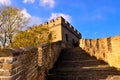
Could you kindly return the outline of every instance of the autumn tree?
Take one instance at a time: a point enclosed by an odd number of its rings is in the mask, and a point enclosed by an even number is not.
[[[39,26],[33,26],[27,30],[26,31],[22,31],[16,35],[16,36],[13,41],[13,45],[14,47],[18,47],[33,46],[38,46],[42,43],[47,43],[51,42],[53,38],[56,38],[52,36],[53,32],[50,31],[49,28],[46,28],[42,26],[38,25]]]
[[[24,15],[21,10],[22,9],[16,8],[18,7],[3,6],[1,7],[0,8],[0,37],[1,47],[5,47],[6,45],[6,44],[10,46],[11,48],[13,40],[13,39],[18,32],[22,30],[23,26],[24,28],[28,22],[29,19],[25,17],[24,16]]]

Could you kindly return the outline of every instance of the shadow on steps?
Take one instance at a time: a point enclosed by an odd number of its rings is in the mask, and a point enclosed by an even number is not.
[[[46,80],[120,80],[120,71],[118,71],[114,68],[110,67],[109,66],[108,64],[100,60],[98,60],[94,57],[89,56],[88,53],[87,53],[83,50],[81,48],[77,47],[78,48],[71,48],[63,49],[60,56],[59,57],[53,68],[53,69],[50,70],[48,75],[46,76]]]

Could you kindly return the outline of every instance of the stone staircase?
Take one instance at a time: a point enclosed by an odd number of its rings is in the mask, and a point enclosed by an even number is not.
[[[78,47],[76,48],[74,48],[64,49],[61,54],[53,69],[49,71],[49,73],[46,78],[46,80],[120,80],[120,71],[118,71],[114,68],[112,67],[108,67],[110,66],[106,63],[100,60],[98,60],[94,57],[89,56],[85,51]]]

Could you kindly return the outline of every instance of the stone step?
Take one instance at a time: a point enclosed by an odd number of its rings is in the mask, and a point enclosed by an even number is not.
[[[49,75],[47,78],[47,80],[75,80],[76,78],[76,76],[72,76],[64,75]]]
[[[113,69],[109,67],[104,68],[96,67],[73,67],[75,68],[71,67],[66,68],[68,67],[64,68],[58,68],[51,71],[54,72],[52,71],[56,72],[63,71],[69,72],[72,71],[76,72],[75,71],[77,72],[78,70],[80,72],[92,70],[93,71],[115,71],[116,73],[116,69]],[[120,72],[119,71],[119,73],[120,73]]]
[[[119,72],[115,70],[53,70],[50,74],[64,75],[72,75],[70,76],[77,75],[101,75],[99,76],[104,75],[120,75],[120,72]]]
[[[104,65],[108,65],[106,63],[102,61],[91,60],[87,60],[81,61],[83,60],[79,61],[62,61],[57,63],[56,66],[63,67],[71,67],[80,66],[78,67],[86,66],[84,67],[91,66],[95,66]]]
[[[120,76],[118,75],[114,76],[110,75],[107,76],[105,75],[98,76],[94,75],[96,76],[92,75],[88,76],[89,75],[79,75],[75,76],[61,75],[62,76],[58,75],[60,76],[56,75],[49,75],[49,77],[47,77],[47,80],[120,80]]]
[[[86,53],[83,53],[83,55],[80,54],[73,53],[74,55],[72,56],[72,55],[67,54],[65,57],[64,55],[61,54],[60,57],[59,56],[58,63],[60,61],[61,62],[61,61],[83,61],[83,60],[91,60],[92,59],[92,60],[95,59],[96,60],[96,58],[91,56],[91,57],[87,55],[84,55],[84,54],[86,54]],[[62,55],[62,56],[61,55]],[[83,56],[84,55],[84,56]]]
[[[64,49],[59,57],[59,58],[53,68],[53,69],[50,70],[48,76],[45,78],[48,80],[120,80],[120,71],[118,71],[114,68],[110,67],[109,66],[108,64],[100,60],[98,60],[94,57],[89,56],[85,51],[80,48],[76,48],[72,49],[70,48],[68,49]],[[113,77],[116,76],[118,77]]]

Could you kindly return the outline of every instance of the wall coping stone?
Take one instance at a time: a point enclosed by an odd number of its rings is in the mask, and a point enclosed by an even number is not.
[[[34,52],[36,50],[37,52],[38,48],[30,46],[25,48],[21,48],[11,49],[13,48],[9,49],[0,49],[0,57],[10,57],[19,56],[21,54],[25,54],[29,51],[30,52]]]

